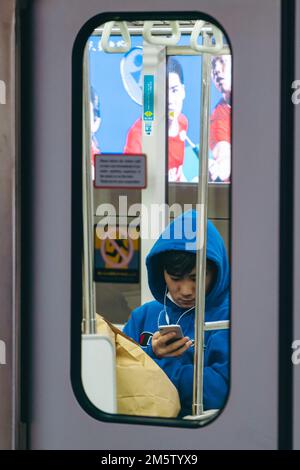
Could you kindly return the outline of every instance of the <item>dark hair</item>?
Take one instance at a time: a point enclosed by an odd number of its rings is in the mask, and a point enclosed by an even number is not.
[[[176,73],[179,77],[181,84],[184,84],[184,77],[183,70],[181,65],[175,58],[171,57],[169,57],[167,61],[167,72],[170,73]]]
[[[166,272],[170,275],[181,277],[183,277],[188,274],[193,270],[196,265],[196,257],[195,253],[184,251],[165,251],[160,255],[160,259],[161,265]]]
[[[195,268],[196,264],[196,254],[191,252],[183,251],[172,250],[163,252],[159,255],[160,259],[159,260],[162,269],[166,271],[169,275],[174,276],[181,278],[187,275]],[[213,270],[214,274],[214,279],[216,276],[217,268],[214,262],[209,259],[206,259],[206,269]]]
[[[220,63],[224,64],[224,60],[223,60],[222,56],[215,56],[211,59],[211,63],[213,70],[215,67],[217,62],[222,62]]]

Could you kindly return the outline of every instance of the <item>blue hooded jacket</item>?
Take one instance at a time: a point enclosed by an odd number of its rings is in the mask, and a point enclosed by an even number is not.
[[[185,309],[179,307],[166,296],[166,285],[162,269],[157,255],[165,251],[175,250],[196,252],[196,211],[191,210],[176,218],[163,232],[152,248],[146,259],[149,287],[156,300],[147,303],[133,311],[129,320],[124,328],[124,332],[140,344],[165,372],[176,387],[179,393],[181,404],[181,416],[192,413],[194,361],[194,345],[180,356],[167,358],[158,358],[154,355],[151,342],[153,334],[164,324],[180,324],[184,335],[194,341],[194,331],[195,309],[190,310],[184,315]],[[219,409],[223,407],[227,398],[229,383],[229,334],[228,330],[205,331],[203,393],[204,409]],[[205,321],[229,320],[229,265],[226,251],[223,240],[211,221],[207,222],[207,259],[213,261],[218,269],[214,284],[205,300]],[[166,310],[169,320],[166,318]]]

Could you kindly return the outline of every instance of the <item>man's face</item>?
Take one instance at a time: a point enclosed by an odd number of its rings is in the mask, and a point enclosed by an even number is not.
[[[212,71],[212,78],[217,89],[224,95],[231,94],[231,55],[223,55],[218,58],[213,62]]]
[[[165,281],[167,285],[168,290],[176,304],[182,308],[186,308],[187,309],[192,307],[195,305],[196,295],[196,267],[191,272],[183,277],[180,277],[173,275],[168,274],[166,270],[164,270],[164,275]],[[207,294],[211,290],[214,280],[216,270],[214,266],[215,265],[207,264],[206,269],[206,283],[205,288]]]
[[[169,87],[169,98],[168,102],[169,118],[170,120],[177,119],[180,114],[182,110],[183,105],[183,101],[185,97],[185,90],[184,86],[180,81],[180,79],[177,73],[171,72],[168,77]]]

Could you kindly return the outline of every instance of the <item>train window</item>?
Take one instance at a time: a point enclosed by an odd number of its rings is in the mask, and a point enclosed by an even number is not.
[[[189,426],[204,424],[217,415],[226,403],[229,386],[229,246],[231,167],[231,52],[226,36],[213,22],[198,18],[187,19],[129,20],[108,21],[96,27],[88,37],[83,54],[82,106],[82,211],[83,217],[81,378],[84,391],[91,404],[101,412],[130,417],[177,418],[174,422]]]

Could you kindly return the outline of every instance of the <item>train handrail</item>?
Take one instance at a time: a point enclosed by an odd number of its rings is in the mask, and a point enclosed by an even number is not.
[[[198,44],[198,40],[201,30],[205,23],[206,22],[202,20],[198,20],[195,24],[191,34],[190,41],[190,47],[194,50],[201,53],[219,54],[223,47],[223,38],[222,31],[218,28],[212,24],[211,25],[212,30],[215,38],[215,45],[211,45],[207,46]]]
[[[178,21],[170,21],[170,25],[172,30],[172,34],[171,37],[158,35],[159,36],[153,36],[151,31],[154,24],[154,21],[145,21],[143,31],[143,36],[146,41],[151,44],[156,45],[169,46],[173,46],[177,44],[181,38],[181,34],[179,25]]]
[[[108,53],[121,53],[128,52],[131,48],[131,40],[127,25],[125,21],[120,22],[116,21],[111,21],[106,23],[105,23],[100,43],[103,50]],[[114,46],[109,46],[109,41],[111,34],[112,29],[115,25],[119,26],[118,27],[126,45],[116,45],[114,42]]]

